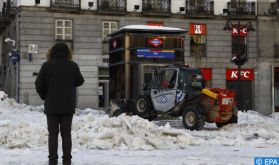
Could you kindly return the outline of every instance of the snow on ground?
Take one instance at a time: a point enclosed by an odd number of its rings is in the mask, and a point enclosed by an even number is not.
[[[74,164],[163,164],[253,164],[253,157],[260,156],[279,156],[279,114],[273,114],[269,117],[261,115],[253,111],[243,112],[239,112],[239,124],[229,125],[219,129],[213,124],[206,124],[205,130],[197,131],[190,131],[183,129],[176,129],[171,127],[172,123],[160,126],[154,122],[150,122],[136,116],[130,116],[122,115],[117,118],[110,118],[101,111],[89,109],[78,110],[74,117],[72,133],[73,145]],[[7,97],[4,93],[0,91],[0,164],[44,164],[47,159],[47,139],[46,118],[43,112],[43,106],[33,106],[22,104],[17,104],[14,100]]]

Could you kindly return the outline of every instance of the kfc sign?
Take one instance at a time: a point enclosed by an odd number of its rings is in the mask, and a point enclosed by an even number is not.
[[[247,34],[248,32],[246,27],[241,26],[239,27],[239,31],[238,33],[238,29],[237,26],[233,26],[232,31],[232,36],[238,36],[238,34],[240,31],[240,36],[244,36],[243,37],[247,36]]]
[[[199,35],[205,35],[206,33],[206,25],[204,24],[192,24],[191,22],[190,27],[190,34],[193,35],[197,34],[196,35],[198,34]]]
[[[241,80],[254,80],[254,70],[252,69],[241,69]],[[226,72],[226,80],[238,80],[238,69],[227,69]]]

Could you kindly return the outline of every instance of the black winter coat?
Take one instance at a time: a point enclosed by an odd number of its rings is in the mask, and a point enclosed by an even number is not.
[[[74,62],[65,58],[55,58],[43,63],[35,82],[36,90],[42,100],[45,100],[44,105],[45,108],[44,113],[47,115],[71,115],[75,113],[76,101],[76,86],[80,86],[84,83],[84,79],[77,64]]]

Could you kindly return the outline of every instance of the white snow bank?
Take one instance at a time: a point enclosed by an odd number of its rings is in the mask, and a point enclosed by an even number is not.
[[[254,111],[241,112],[241,110],[238,114],[238,124],[233,124],[225,126],[221,129],[209,130],[205,130],[197,132],[193,132],[192,135],[197,137],[201,137],[208,140],[204,143],[211,145],[216,145],[239,146],[243,146],[264,147],[272,145],[279,147],[279,121],[275,119],[270,117],[264,116]]]
[[[77,109],[76,114],[74,117],[72,129],[73,149],[110,149],[133,150],[173,149],[184,148],[190,145],[203,145],[214,146],[218,145],[231,146],[250,146],[254,147],[279,146],[279,125],[278,114],[271,117],[261,115],[254,111],[243,112],[239,112],[239,124],[228,125],[220,129],[212,125],[200,131],[190,131],[183,129],[174,129],[168,124],[160,127],[153,123],[136,116],[130,116],[122,115],[116,118],[110,118],[101,111],[93,110],[88,108],[84,110]],[[43,112],[43,106],[31,106],[23,104],[18,104],[12,99],[6,98],[4,94],[0,92],[0,98],[4,98],[0,103],[0,144],[10,148],[22,148],[40,146],[47,146],[47,133],[46,118]]]
[[[183,130],[172,129],[168,124],[164,127],[160,127],[149,121],[136,116],[131,116],[122,115],[117,118],[110,118],[101,111],[89,109],[79,110],[78,109],[73,121],[72,135],[74,147],[78,148],[119,149],[130,149],[135,150],[142,149],[146,150],[157,149],[171,149],[184,148],[189,145],[198,145],[204,139],[194,138],[188,133]],[[6,99],[0,102],[0,144],[3,144],[10,148],[20,148],[47,145],[47,139],[46,116],[42,113],[43,107],[28,106],[23,104],[18,104],[12,99]]]
[[[163,127],[159,127],[153,123],[143,119],[137,116],[130,116],[122,115],[116,118],[109,118],[107,115],[99,117],[89,115],[80,120],[79,118],[75,118],[73,125],[73,131],[74,133],[73,138],[82,147],[89,148],[110,149],[114,148],[123,149],[130,149],[135,150],[142,149],[146,150],[157,149],[173,149],[184,148],[189,145],[196,145],[200,144],[203,139],[197,138],[192,137],[189,133],[183,130],[179,130],[171,128],[167,125]]]

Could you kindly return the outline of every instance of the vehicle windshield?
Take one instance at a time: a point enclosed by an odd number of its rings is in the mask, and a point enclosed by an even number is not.
[[[171,89],[175,88],[177,77],[177,70],[175,69],[165,69],[167,70],[163,70],[159,75],[154,84],[153,88],[158,89]]]
[[[184,91],[185,93],[189,93],[189,94],[196,91],[200,91],[203,87],[203,78],[199,69],[181,69],[179,73],[178,80],[178,89]]]

